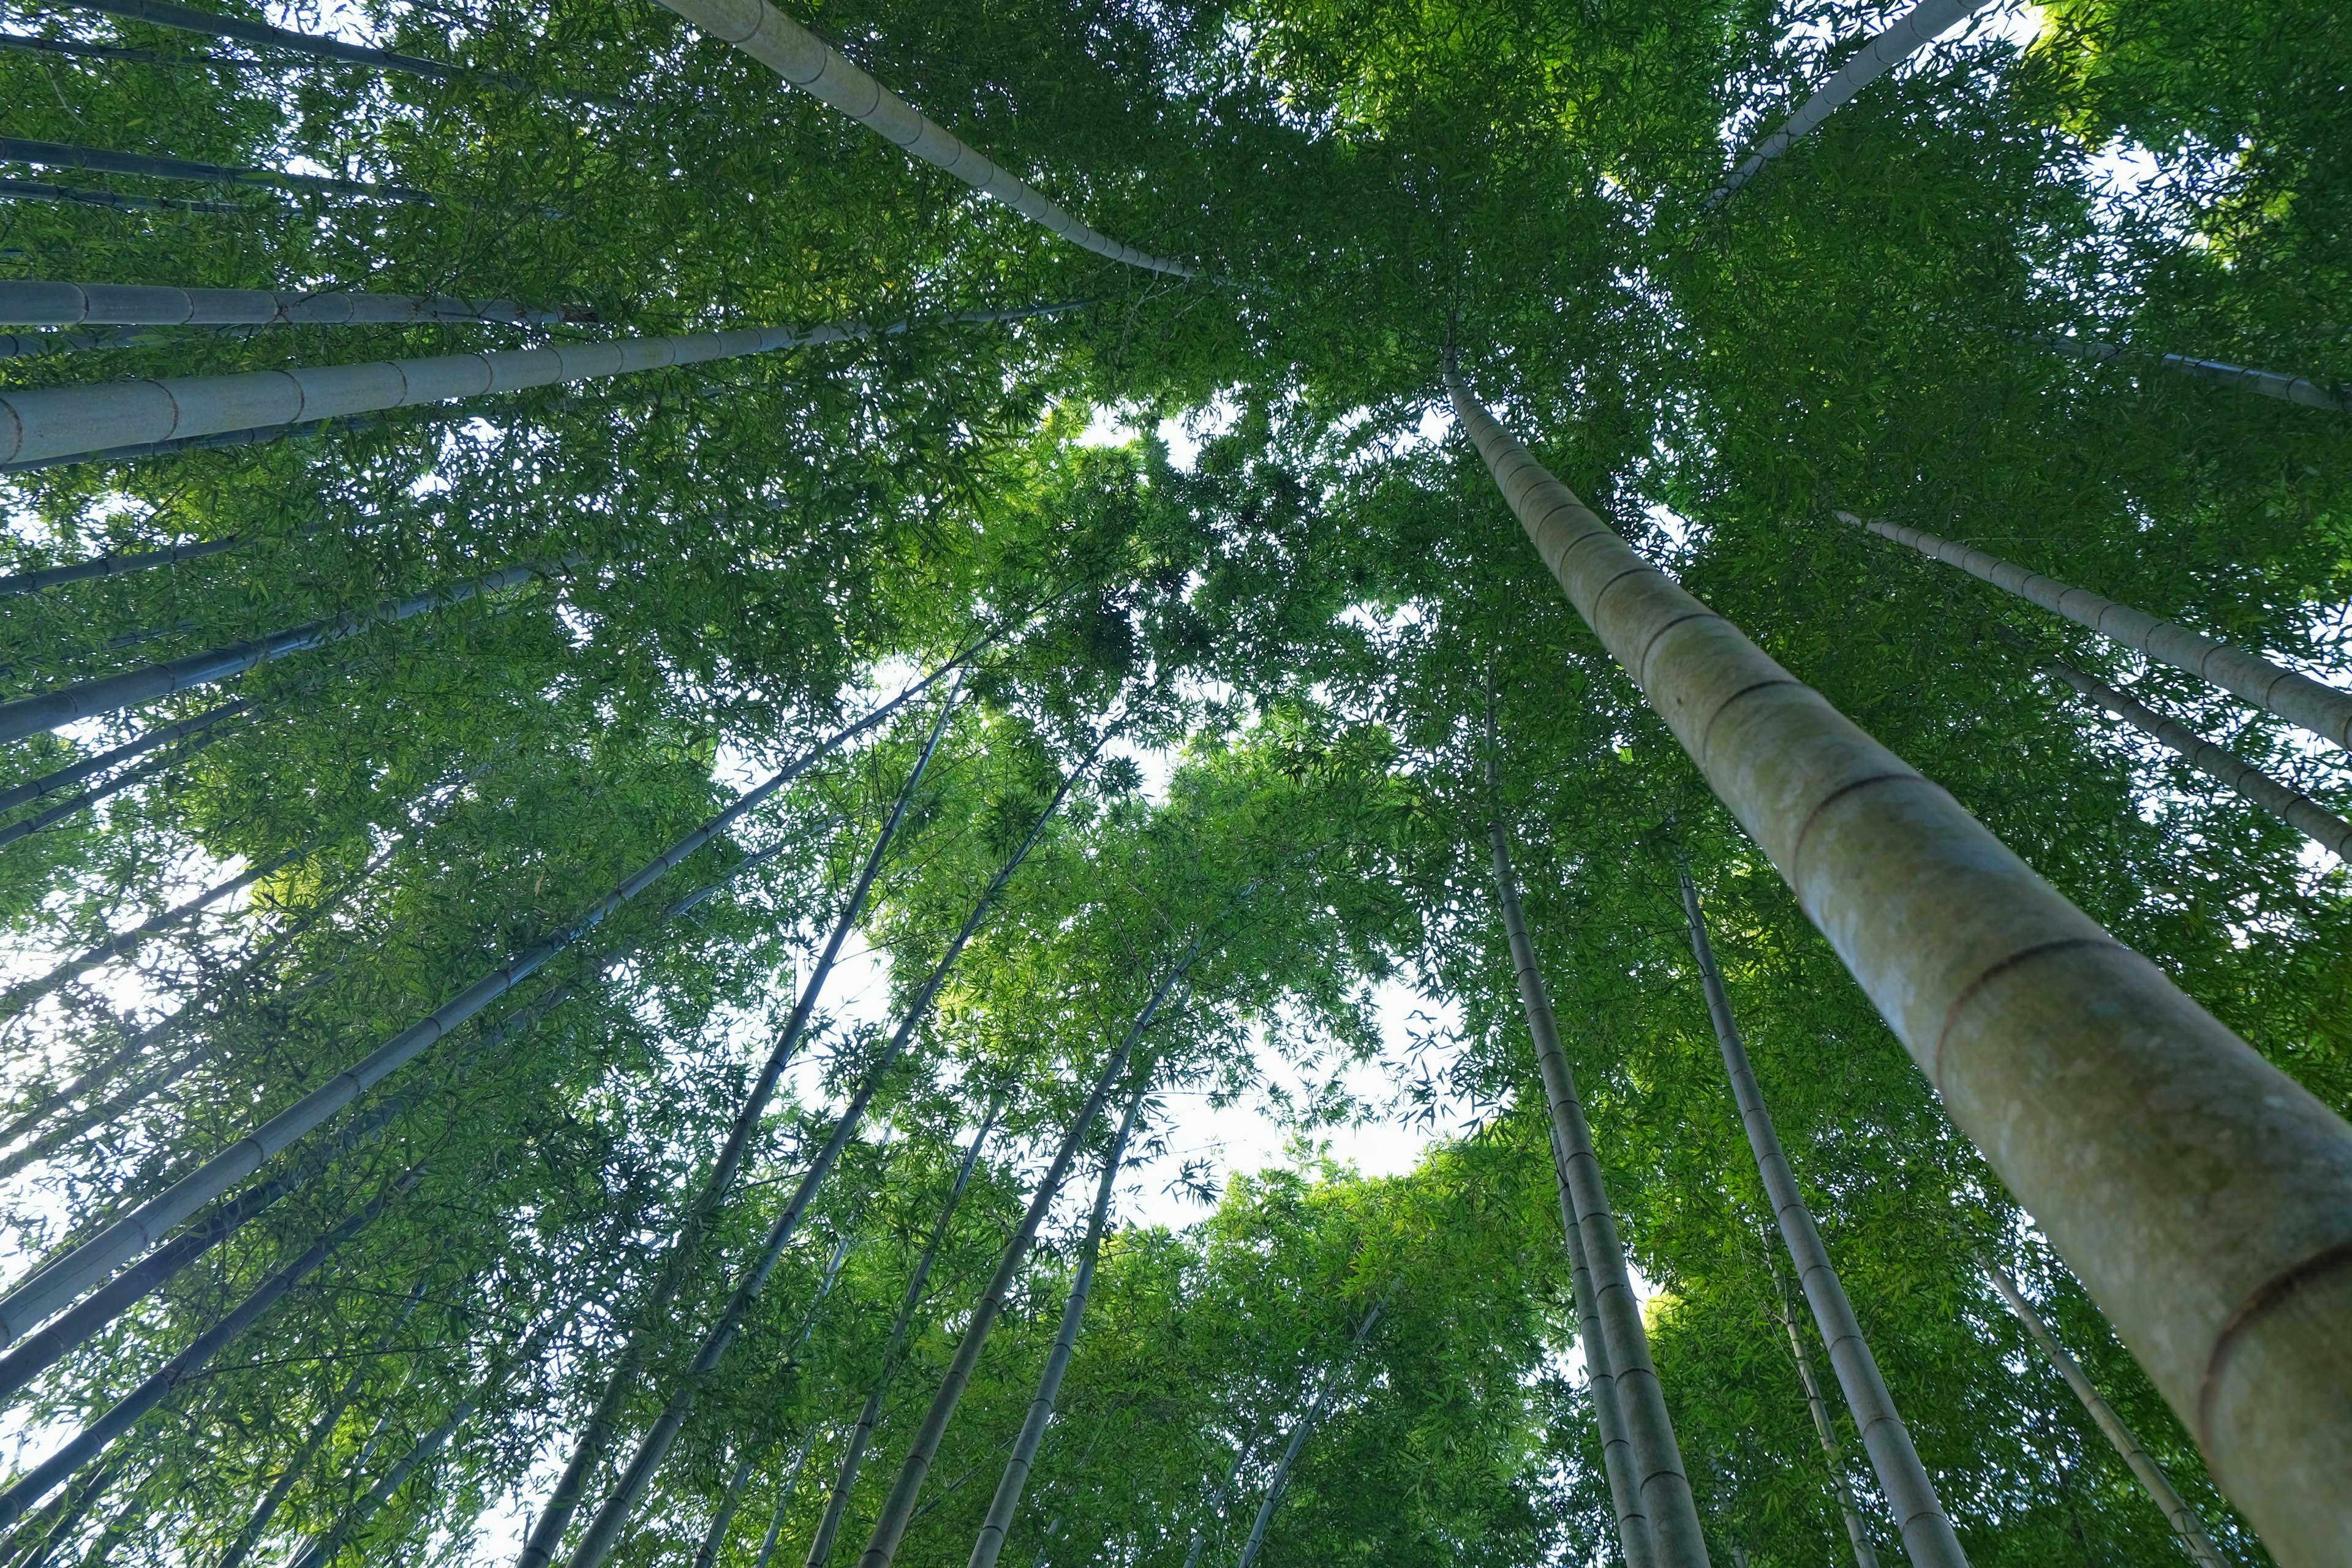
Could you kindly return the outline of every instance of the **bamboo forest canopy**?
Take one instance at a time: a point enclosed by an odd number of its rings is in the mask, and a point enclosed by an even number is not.
[[[0,17],[0,1568],[1233,1564],[2322,1568],[2352,1561],[2352,16],[2329,1],[1460,1],[353,0],[4,0]],[[1256,1118],[1283,1157],[1228,1158],[1216,1131]]]

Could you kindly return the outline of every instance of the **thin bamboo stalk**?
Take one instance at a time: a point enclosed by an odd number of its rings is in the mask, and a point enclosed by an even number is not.
[[[1263,1545],[1268,1527],[1284,1497],[1293,1468],[1323,1410],[1339,1372],[1355,1355],[1384,1312],[1386,1297],[1369,1310],[1355,1332],[1346,1354],[1328,1366],[1314,1395],[1293,1431],[1276,1467],[1265,1498],[1237,1560],[1237,1568],[1250,1568]]]
[[[969,1559],[968,1568],[994,1568],[1018,1509],[1024,1490],[1053,1414],[1087,1307],[1115,1185],[1125,1157],[1125,1152],[1148,1089],[1148,1078],[1139,1078],[1106,1158],[1066,1308],[1037,1387]]]
[[[175,198],[140,196],[58,185],[48,182],[0,180],[0,199],[34,200],[102,207],[120,211],[193,213],[196,214],[240,216],[247,209],[236,204]]]
[[[2048,659],[2040,667],[2083,696],[2169,748],[2200,771],[2282,820],[2342,859],[2352,860],[2352,825],[2309,796],[2275,779],[2223,747],[2206,741],[2187,727],[2062,660]]]
[[[552,325],[580,319],[581,311],[531,308],[509,300],[334,291],[282,291],[83,283],[36,279],[0,280],[0,321],[14,325],[49,326],[121,325],[131,326],[479,323]]]
[[[771,68],[788,84],[810,94],[912,155],[932,164],[1007,206],[1024,218],[1091,252],[1130,266],[1188,279],[1196,275],[1191,267],[1160,258],[1100,234],[937,124],[766,0],[662,0],[667,7],[703,32]]]
[[[216,723],[251,710],[251,701],[239,699],[178,721],[154,728],[119,746],[0,792],[0,811],[6,811],[76,784],[121,763],[131,761],[158,747],[199,733]]]
[[[67,584],[165,566],[236,549],[247,541],[234,534],[216,539],[153,550],[120,552],[109,552],[89,560],[0,577],[0,597],[37,592]]]
[[[1643,1508],[1639,1471],[1632,1451],[1608,1343],[1558,1132],[1547,1120],[1580,1324],[1579,1344],[1582,1347],[1605,1468],[1625,1568],[1656,1568],[1656,1548],[1648,1519]]]
[[[227,184],[373,196],[402,203],[432,204],[437,199],[428,192],[401,185],[288,173],[252,166],[222,165],[199,161],[0,136],[0,159],[48,167],[67,167],[152,178],[182,179]]]
[[[1843,1468],[1842,1451],[1824,1400],[1810,1363],[1793,1310],[1786,1298],[1785,1284],[1779,1313],[1824,1458],[1832,1494],[1840,1509],[1858,1568],[1879,1568],[1878,1558]]]
[[[1722,981],[1696,888],[1685,867],[1680,872],[1680,888],[1688,930],[1715,1031],[1744,1128],[1769,1199],[1848,1405],[1913,1563],[1919,1568],[1968,1568],[1968,1561],[1874,1360],[1792,1172],[1761,1095]]]
[[[168,753],[136,764],[95,786],[0,829],[0,847],[44,830],[92,807],[105,800],[172,769],[223,737],[220,731],[207,731],[184,741]]]
[[[2319,384],[2306,377],[2176,353],[2168,353],[2145,356],[2164,367],[2194,378],[2340,415],[2352,414],[2352,388]],[[2057,353],[2095,363],[2114,363],[2131,356],[2132,351],[2114,343],[2054,337],[2039,337],[2030,340]]]
[[[1618,1396],[1641,1485],[1642,1500],[1657,1561],[1664,1568],[1708,1568],[1706,1542],[1648,1345],[1639,1301],[1634,1296],[1591,1133],[1520,908],[1500,816],[1490,820],[1490,846],[1503,919],[1554,1131],[1566,1165],[1575,1215],[1593,1285]],[[1496,766],[1490,752],[1488,764],[1490,792]]]
[[[1449,370],[1455,411],[1568,599],[1640,686],[1708,782],[1761,847],[1926,1074],[1956,1123],[2050,1237],[2200,1444],[2221,1488],[2247,1514],[2283,1568],[2332,1568],[2352,1555],[2352,1364],[2343,1357],[2342,1322],[2352,1319],[2352,1129],[2047,886],[1959,807],[1628,547],[1496,424]]]
[[[1704,204],[1705,210],[1714,210],[1755,176],[1767,164],[1812,132],[1870,83],[1986,4],[1990,0],[1924,0],[1872,39],[1742,161]]]
[[[1238,1447],[1224,1477],[1209,1494],[1203,1505],[1206,1517],[1192,1534],[1182,1568],[1196,1568],[1205,1547],[1208,1530],[1235,1486],[1249,1458],[1255,1449],[1261,1430],[1255,1426]],[[1059,1516],[1049,1523],[1045,1533],[1050,1538]],[[1038,1561],[1043,1564],[1044,1555],[1042,1551]]]
[[[805,1432],[797,1454],[784,1479],[779,1485],[776,1505],[755,1563],[755,1568],[768,1568],[774,1552],[789,1507],[796,1493],[798,1482],[817,1437],[817,1428],[813,1423]]]
[[[754,1468],[754,1451],[747,1446],[738,1463],[718,1508],[698,1548],[692,1568],[715,1568],[716,1559],[739,1510],[742,1492]]]
[[[1839,519],[1945,563],[2157,659],[2189,672],[2339,745],[2352,746],[2352,697],[2261,658],[1981,552],[1904,525],[1881,521],[1865,522],[1850,512],[1839,511]]]
[[[2204,1568],[2231,1568],[2194,1512],[2095,1385],[2058,1337],[2005,1271],[1987,1259],[1984,1265],[1995,1288],[2105,1435],[2171,1526],[2186,1550]]]

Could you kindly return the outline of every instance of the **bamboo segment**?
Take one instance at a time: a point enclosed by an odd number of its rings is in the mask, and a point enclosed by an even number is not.
[[[65,0],[74,8],[89,10],[173,29],[237,39],[243,42],[292,50],[316,58],[334,59],[411,74],[441,82],[474,77],[514,90],[533,91],[530,85],[504,76],[477,72],[415,57],[298,32],[174,4],[170,0]]]
[[[1237,1568],[1250,1568],[1264,1542],[1265,1535],[1286,1491],[1290,1472],[1321,1414],[1339,1372],[1360,1347],[1384,1312],[1385,1299],[1369,1310],[1351,1340],[1347,1355],[1328,1365],[1310,1403],[1295,1427],[1274,1472],[1269,1486],[1237,1562]]]
[[[1799,1187],[1764,1103],[1716,963],[1696,888],[1685,868],[1679,879],[1688,928],[1714,1026],[1747,1136],[1775,1216],[1848,1405],[1913,1563],[1919,1568],[1968,1568],[1968,1562],[1875,1363]]]
[[[1866,523],[1851,513],[1840,511],[1840,519],[1943,562],[2145,654],[2203,679],[2250,702],[2340,745],[2352,746],[2352,696],[2182,627],[1975,550],[1903,525],[1880,521]]]
[[[1827,118],[1885,72],[1987,4],[1989,0],[1923,0],[1867,44],[1747,157],[1703,205],[1711,211],[1754,177],[1767,164],[1819,127]]]
[[[233,216],[241,215],[247,210],[236,204],[123,195],[108,191],[74,188],[46,182],[0,180],[0,199],[43,201],[94,206],[118,211],[175,212]]]
[[[2215,384],[2230,386],[2331,413],[2352,415],[2352,389],[2321,385],[2306,377],[2232,364],[2229,363],[2168,353],[2148,357],[2164,367]],[[2053,337],[2038,337],[2032,341],[2057,353],[2095,363],[2113,363],[2126,358],[2132,352],[2115,343]]]
[[[937,124],[766,0],[662,0],[667,7],[704,33],[743,52],[774,70],[788,84],[810,94],[912,155],[931,163],[1058,236],[1091,252],[1128,265],[1187,279],[1196,276],[1193,268],[1148,254],[1100,234]]]
[[[1843,1468],[1843,1457],[1823,1396],[1811,1367],[1794,1314],[1787,1302],[1784,1285],[1780,1318],[1827,1466],[1832,1493],[1840,1508],[1858,1568],[1880,1568],[1877,1557]]]
[[[1255,1426],[1235,1452],[1232,1464],[1223,1479],[1208,1496],[1204,1507],[1207,1517],[1192,1533],[1182,1568],[1197,1568],[1205,1544],[1207,1530],[1238,1480],[1242,1470],[1255,1447],[1261,1430]]]
[[[1640,1481],[1642,1501],[1657,1562],[1664,1568],[1708,1568],[1706,1545],[1650,1352],[1639,1300],[1634,1297],[1590,1131],[1520,909],[1503,826],[1498,816],[1490,823],[1490,840],[1499,903],[1554,1130],[1569,1178],[1570,1194],[1612,1365],[1614,1384]]]
[[[1086,1310],[1114,1188],[1148,1085],[1148,1079],[1139,1079],[1106,1158],[1068,1300],[1035,1393],[970,1557],[967,1568],[994,1568],[1011,1527],[1055,1407]]]
[[[158,747],[200,732],[223,721],[247,710],[252,705],[248,700],[236,700],[196,715],[152,729],[111,750],[0,791],[0,811],[7,811],[80,782],[120,763],[130,761]]]
[[[2071,665],[2053,659],[2045,661],[2041,668],[2068,684],[2087,700],[2111,712],[2179,754],[2195,768],[2283,820],[2341,859],[2352,860],[2352,826],[2303,793],[2273,778],[2226,750]]]
[[[340,195],[368,195],[402,203],[432,204],[437,199],[429,193],[407,186],[288,173],[257,167],[223,165],[172,157],[0,136],[0,159],[47,167],[69,167],[153,178],[180,179],[267,188],[281,187]]]
[[[1606,1335],[1601,1320],[1592,1279],[1556,1129],[1549,1131],[1580,1324],[1579,1343],[1582,1346],[1603,1454],[1604,1467],[1626,1568],[1655,1568],[1656,1550],[1646,1514],[1643,1511],[1640,1480],[1626,1432]]]
[[[1546,564],[1605,647],[1624,665],[1722,799],[1777,868],[1937,1090],[1955,1122],[2041,1225],[2200,1443],[2220,1486],[2252,1520],[2282,1568],[2336,1568],[2352,1552],[2352,1129],[2052,889],[1954,803],[1632,550],[1513,440],[1449,371],[1454,409]]]
[[[2200,1568],[2230,1568],[2197,1516],[2087,1377],[2085,1373],[2004,1270],[1987,1260],[1985,1267],[1994,1286],[2129,1467]]]
[[[0,323],[37,326],[123,325],[128,326],[478,323],[553,325],[577,319],[579,312],[534,309],[511,300],[334,291],[279,291],[121,285],[20,279],[0,281]]]
[[[0,577],[0,596],[40,591],[65,584],[168,565],[235,549],[246,541],[234,533],[222,538],[147,551],[108,553],[81,562]]]

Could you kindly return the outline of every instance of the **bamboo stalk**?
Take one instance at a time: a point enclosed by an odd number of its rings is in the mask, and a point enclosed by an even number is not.
[[[47,167],[66,167],[162,179],[182,179],[227,184],[373,196],[401,203],[433,204],[437,199],[429,193],[406,186],[281,172],[257,167],[224,165],[180,158],[0,136],[0,159]]]
[[[42,182],[0,180],[0,199],[34,200],[102,207],[121,211],[167,212],[238,216],[247,211],[245,207],[230,203],[121,195],[108,191],[95,191]]]
[[[1843,1455],[1825,1402],[1808,1359],[1791,1306],[1786,1300],[1785,1286],[1779,1313],[1825,1460],[1832,1494],[1839,1506],[1858,1568],[1879,1568],[1878,1559],[1843,1468]]]
[[[1449,370],[1454,405],[1547,567],[1773,864],[1927,1076],[1955,1121],[2058,1247],[2200,1443],[2221,1488],[2252,1520],[2282,1568],[2335,1568],[2352,1555],[2352,1363],[2344,1358],[2342,1323],[2352,1319],[2352,1129],[2052,889],[1953,802],[1629,548],[1500,427]]]
[[[1643,1510],[1640,1477],[1632,1452],[1608,1344],[1558,1133],[1548,1122],[1580,1325],[1579,1342],[1582,1348],[1622,1556],[1626,1568],[1656,1568],[1656,1548],[1646,1513]]]
[[[2352,389],[2320,384],[2306,377],[2176,353],[2168,353],[2146,356],[2163,367],[2215,384],[2230,386],[2331,413],[2352,414]],[[2113,363],[2125,359],[2132,351],[2113,343],[2054,337],[2032,338],[2038,345],[2069,356],[2097,363]]]
[[[0,321],[14,325],[68,327],[92,325],[155,326],[225,325],[485,323],[553,325],[579,319],[579,311],[535,309],[512,300],[337,291],[283,291],[82,283],[34,279],[0,280]]]
[[[1356,1330],[1345,1356],[1328,1365],[1307,1407],[1297,1424],[1276,1467],[1270,1484],[1238,1559],[1236,1568],[1250,1568],[1263,1545],[1265,1533],[1286,1491],[1292,1468],[1319,1417],[1340,1370],[1358,1352],[1384,1312],[1386,1297],[1373,1305]]]
[[[152,550],[123,552],[110,552],[86,561],[26,572],[0,578],[0,596],[37,592],[65,584],[159,567],[204,557],[236,548],[246,542],[238,535],[230,535],[216,539]]]

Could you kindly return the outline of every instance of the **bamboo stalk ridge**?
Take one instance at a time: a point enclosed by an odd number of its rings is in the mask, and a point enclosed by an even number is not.
[[[1602,644],[1628,669],[1714,789],[1767,855],[1928,1079],[1952,1117],[2056,1246],[2200,1443],[2220,1485],[2251,1519],[2282,1568],[2334,1568],[2352,1554],[2352,1363],[2341,1328],[2352,1316],[2352,1129],[2055,892],[1956,804],[1632,550],[1498,426],[1449,369],[1454,407],[1542,559]]]
[[[1345,1356],[1328,1366],[1309,1404],[1295,1427],[1276,1467],[1267,1489],[1238,1559],[1236,1568],[1250,1568],[1264,1542],[1265,1535],[1286,1491],[1289,1474],[1321,1414],[1340,1371],[1353,1358],[1382,1315],[1386,1305],[1386,1299],[1371,1307],[1354,1333]]]
[[[2276,816],[2342,859],[2352,860],[2352,826],[2305,794],[2265,773],[2222,746],[2208,742],[2183,725],[2063,661],[2049,658],[2041,669],[2073,687],[2079,694],[2167,746],[2200,771]]]
[[[1974,549],[1899,524],[1880,521],[1866,522],[1849,512],[1838,511],[1838,519],[1943,562],[2145,654],[2210,681],[2251,703],[2343,746],[2352,747],[2352,696],[2173,624]]]
[[[1984,1266],[1997,1290],[2119,1453],[2200,1568],[2231,1568],[2191,1509],[2089,1379],[2084,1370],[2005,1271],[1988,1260]]]
[[[1776,1219],[1848,1405],[1916,1568],[1967,1568],[1968,1561],[1868,1346],[1790,1168],[1763,1100],[1721,980],[1695,885],[1684,867],[1679,883],[1689,932],[1717,1037],[1747,1136]]]
[[[185,288],[19,279],[0,281],[0,321],[14,325],[64,327],[92,325],[155,326],[226,325],[487,323],[553,326],[574,319],[577,313],[528,307],[512,300],[325,290],[298,291]]]
[[[1792,1357],[1824,1457],[1832,1493],[1839,1506],[1858,1568],[1879,1568],[1878,1559],[1844,1470],[1841,1448],[1817,1380],[1811,1369],[1793,1312],[1786,1300],[1785,1283],[1780,1318],[1787,1336]]]
[[[1655,1568],[1656,1550],[1646,1514],[1643,1510],[1640,1482],[1626,1432],[1606,1334],[1600,1317],[1591,1270],[1576,1215],[1558,1132],[1552,1129],[1550,1141],[1580,1326],[1579,1343],[1582,1347],[1602,1450],[1604,1468],[1626,1568]]]
[[[772,69],[790,85],[818,99],[915,157],[928,162],[1012,209],[1019,216],[1093,253],[1134,267],[1190,279],[1195,269],[1105,237],[918,110],[821,39],[765,0],[661,0],[666,6],[706,34],[741,51]]]
[[[1520,908],[1500,816],[1489,823],[1490,846],[1506,931],[1555,1134],[1558,1139],[1613,1374],[1612,1381],[1627,1432],[1656,1560],[1664,1568],[1708,1568],[1706,1541],[1650,1352],[1639,1301],[1634,1296],[1591,1133]],[[1495,764],[1489,753],[1490,792]]]
[[[1744,159],[1703,205],[1706,211],[1720,205],[1771,162],[1812,132],[1870,83],[1986,4],[1990,0],[1924,0],[1873,38]]]
[[[1037,1386],[969,1559],[968,1568],[994,1568],[1018,1510],[1024,1490],[1054,1412],[1087,1303],[1116,1182],[1149,1084],[1148,1076],[1138,1080],[1106,1157],[1067,1302]]]

